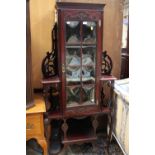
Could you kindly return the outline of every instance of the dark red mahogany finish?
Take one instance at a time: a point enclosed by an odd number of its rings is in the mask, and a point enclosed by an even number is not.
[[[59,58],[58,65],[59,74],[57,77],[49,79],[43,79],[42,81],[44,88],[44,95],[46,99],[47,94],[46,87],[54,85],[60,85],[60,112],[48,112],[47,117],[50,120],[55,119],[59,119],[63,120],[62,129],[64,133],[64,137],[62,143],[66,146],[73,143],[77,143],[87,141],[93,141],[97,138],[96,134],[96,130],[98,125],[97,119],[98,115],[106,114],[109,115],[109,120],[111,129],[110,130],[110,135],[107,136],[111,138],[112,120],[112,107],[114,106],[108,107],[102,107],[101,100],[101,91],[103,82],[110,81],[111,85],[111,99],[112,101],[113,85],[114,81],[116,78],[110,75],[108,76],[101,76],[101,65],[103,37],[103,27],[104,23],[103,20],[104,4],[87,4],[81,3],[83,4],[77,3],[57,3],[58,19],[58,60]],[[95,81],[95,104],[91,105],[85,105],[79,104],[79,106],[73,107],[67,107],[66,104],[66,77],[66,61],[65,63],[66,58],[65,54],[66,40],[66,35],[65,22],[67,21],[81,21],[91,21],[96,23],[96,42],[95,44],[96,48]],[[88,135],[74,134],[76,135],[67,135],[67,131],[69,127],[66,121],[70,118],[80,117],[84,117],[89,115],[92,119],[92,129]],[[80,46],[84,45],[80,38]],[[74,44],[66,44],[71,46]],[[80,28],[80,34],[82,33]]]

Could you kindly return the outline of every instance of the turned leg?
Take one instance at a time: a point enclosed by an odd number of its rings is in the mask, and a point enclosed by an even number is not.
[[[94,154],[97,150],[96,149],[96,142],[94,141],[91,142],[93,148],[93,152]]]
[[[61,152],[63,152],[63,155],[66,154],[67,149],[69,145],[68,144],[64,144]]]
[[[61,128],[62,128],[64,135],[64,140],[68,139],[67,138],[67,134],[68,126],[66,122],[68,120],[64,119],[63,120],[64,122],[63,123]]]
[[[63,119],[63,123],[61,127],[62,131],[63,129],[64,136],[64,140],[68,139],[67,138],[67,134],[68,126],[66,120],[67,122],[67,119]],[[65,152],[68,146],[68,144],[64,144],[64,146],[62,152]]]
[[[92,117],[92,124],[94,131],[95,136],[97,136],[96,133],[97,128],[99,123],[98,122],[98,116],[96,115]],[[92,143],[91,141],[93,148],[93,152],[97,152],[96,151],[95,147],[96,149],[95,144],[97,143],[93,141]]]
[[[93,119],[92,123],[95,135],[96,135],[96,131],[99,123],[98,122],[98,116],[96,114],[94,117],[93,115]]]

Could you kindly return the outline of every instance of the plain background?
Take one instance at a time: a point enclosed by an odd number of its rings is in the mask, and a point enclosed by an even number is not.
[[[22,155],[26,154],[26,1],[22,0],[6,0],[0,2],[0,125],[0,155]],[[129,139],[130,141],[130,155],[153,155],[155,151],[154,141],[155,137],[155,89],[154,91],[155,76],[154,72],[155,64],[155,17],[154,0],[149,0],[145,1],[139,0],[129,0],[129,26],[130,34],[129,36],[130,52],[130,121]]]

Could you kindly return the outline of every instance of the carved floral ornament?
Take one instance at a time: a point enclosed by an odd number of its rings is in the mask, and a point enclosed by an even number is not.
[[[92,11],[91,10],[91,15],[88,10],[88,13],[84,11],[79,11],[75,10],[74,12],[73,10],[71,14],[69,11],[66,11],[64,14],[64,19],[66,20],[70,19],[68,20],[75,19],[82,20],[86,19],[89,20],[87,19],[94,20],[99,20],[99,18],[101,14],[100,12]]]

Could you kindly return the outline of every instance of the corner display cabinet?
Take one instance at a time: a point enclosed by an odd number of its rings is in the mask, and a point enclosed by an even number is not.
[[[45,97],[47,111],[46,116],[46,125],[48,126],[51,120],[62,120],[61,128],[63,132],[62,143],[65,146],[70,145],[69,144],[96,140],[96,130],[98,126],[98,116],[106,113],[109,117],[110,131],[107,137],[111,136],[112,121],[111,117],[112,113],[112,89],[113,83],[115,79],[112,75],[101,68],[106,66],[103,61],[103,54],[102,50],[103,38],[103,30],[104,20],[103,22],[104,5],[98,4],[63,3],[59,2],[57,6],[58,19],[56,35],[57,39],[57,45],[58,49],[54,51],[57,56],[58,67],[58,71],[57,75],[50,78],[45,78],[42,80],[44,91],[44,99]],[[49,134],[52,132],[51,131],[47,126],[47,137],[50,142]],[[109,95],[106,98],[106,93]],[[107,86],[107,92],[105,90]]]

